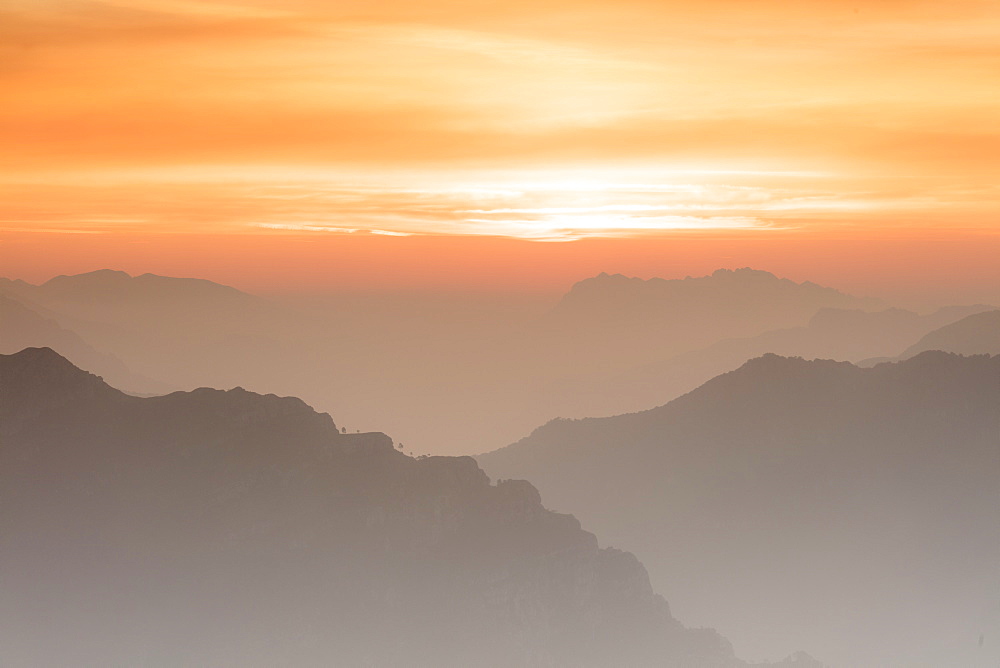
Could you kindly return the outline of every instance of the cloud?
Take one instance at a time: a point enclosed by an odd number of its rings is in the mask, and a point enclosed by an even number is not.
[[[791,226],[768,214],[767,205],[804,199],[799,191],[769,191],[760,187],[667,184],[613,184],[574,189],[570,183],[554,179],[551,186],[519,190],[504,183],[397,185],[384,182],[359,185],[250,183],[238,180],[212,183],[176,183],[171,186],[141,184],[142,199],[132,196],[119,185],[76,185],[54,190],[45,184],[32,185],[27,196],[9,199],[12,210],[19,212],[19,227],[34,218],[40,228],[66,229],[74,225],[80,230],[173,232],[182,230],[247,234],[252,232],[362,234],[405,236],[419,235],[495,236],[534,240],[564,240],[710,230],[781,230]],[[114,214],[124,207],[134,213],[129,217]],[[552,206],[557,202],[574,202],[574,206]]]

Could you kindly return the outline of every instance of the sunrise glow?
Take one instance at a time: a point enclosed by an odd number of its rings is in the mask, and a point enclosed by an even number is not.
[[[11,272],[42,279],[67,262],[80,269],[101,267],[123,247],[168,235],[160,244],[199,248],[197,271],[246,286],[257,278],[219,273],[226,259],[212,255],[217,235],[238,238],[240,247],[284,248],[278,237],[328,244],[357,235],[437,239],[432,255],[450,264],[447,237],[485,237],[537,242],[629,239],[658,246],[670,266],[693,237],[742,238],[749,263],[766,239],[797,255],[830,239],[850,239],[888,256],[931,238],[949,238],[968,250],[998,247],[1000,116],[1000,12],[992,1],[779,4],[774,2],[547,2],[513,8],[500,3],[288,2],[47,0],[9,3],[0,12],[3,40],[0,185],[0,247]],[[390,244],[365,251],[372,260],[407,269],[407,286],[427,280],[409,250]],[[564,286],[575,269],[552,254],[547,282]],[[949,255],[939,273],[990,271]],[[733,249],[682,260],[711,270]],[[820,257],[814,260],[838,285],[853,279]],[[332,267],[318,279],[331,286],[346,278]],[[653,273],[658,269],[624,262],[615,269]],[[789,254],[780,255],[777,269],[795,272]],[[177,261],[162,259],[164,273],[181,271]],[[296,262],[289,257],[272,261],[273,268]]]

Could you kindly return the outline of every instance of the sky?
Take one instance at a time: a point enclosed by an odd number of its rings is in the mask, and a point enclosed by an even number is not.
[[[744,265],[880,296],[1000,297],[1000,21],[1000,5],[994,1],[670,0],[425,1],[215,0],[8,0],[0,9],[0,274],[34,280],[105,267],[207,277],[257,291],[364,289],[467,289],[555,291],[598,271],[673,277]]]

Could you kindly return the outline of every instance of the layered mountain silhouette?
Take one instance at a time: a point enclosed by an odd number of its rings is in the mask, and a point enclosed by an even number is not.
[[[23,303],[7,296],[0,290],[0,354],[11,354],[27,347],[49,347],[57,350],[80,366],[92,369],[110,382],[134,392],[145,393],[163,392],[170,388],[166,385],[132,373],[123,362],[112,354],[98,351],[75,332],[63,327],[51,316],[47,316]]]
[[[931,350],[903,362],[860,368],[849,363],[764,355],[659,408],[610,418],[552,421],[512,446],[477,457],[488,475],[531,479],[554,509],[570,509],[607,541],[636,553],[648,567],[655,587],[670,599],[677,614],[696,623],[709,617],[746,657],[772,655],[788,639],[837,666],[986,666],[1000,659],[1000,356],[960,356]],[[965,320],[993,318],[986,313]]]
[[[243,386],[251,390],[299,396],[321,410],[334,411],[349,429],[388,430],[415,452],[467,453],[471,442],[484,449],[500,447],[556,415],[605,415],[657,405],[770,348],[752,345],[735,353],[710,351],[689,369],[676,368],[650,375],[641,368],[736,336],[753,336],[782,327],[804,328],[820,308],[870,309],[878,304],[809,283],[795,283],[762,271],[742,269],[682,280],[644,280],[604,275],[581,281],[555,306],[529,297],[414,295],[331,295],[326,297],[254,296],[214,282],[107,270],[55,278],[41,285],[0,279],[0,292],[73,333],[98,352],[115,357],[134,375],[157,383],[126,383],[109,368],[52,339],[18,339],[19,345],[48,345],[126,390],[147,393],[176,389]],[[899,344],[887,352],[880,346],[871,355],[893,355],[919,339],[885,335]],[[801,354],[808,343],[778,351]],[[816,345],[817,354],[835,356],[828,346]],[[804,342],[816,334],[811,327],[800,336]]]
[[[32,285],[19,281],[0,281],[0,291],[13,299],[47,309],[61,326],[74,332],[97,349],[113,354],[135,372],[176,388],[238,384],[243,359],[268,353],[281,363],[285,361],[280,342],[288,343],[294,339],[307,340],[312,333],[305,325],[305,321],[270,301],[203,279],[165,277],[148,274],[133,277],[122,271],[100,270],[72,276],[58,276],[40,285]]]
[[[82,365],[97,368],[107,369],[113,373],[123,373],[127,371],[121,361],[108,354],[101,354],[75,333],[62,327],[53,319],[47,318],[23,304],[0,293],[0,354],[11,354],[26,347],[43,346],[59,349]]]
[[[192,665],[560,666],[595,665],[743,666],[726,642],[710,630],[685,630],[651,588],[644,568],[631,554],[604,548],[571,516],[547,511],[530,483],[508,480],[493,485],[471,457],[407,458],[381,433],[348,433],[298,399],[234,390],[201,389],[148,398],[125,395],[45,347],[0,357],[0,577],[0,660],[6,665]],[[799,654],[781,665],[814,666],[813,660]]]
[[[1000,310],[992,310],[985,312],[971,315],[956,322],[944,326],[926,335],[902,353],[902,357],[911,357],[927,350],[942,350],[966,355],[983,354],[1000,354]]]
[[[912,345],[930,332],[970,315],[992,310],[991,305],[947,306],[927,315],[895,308],[878,311],[825,308],[820,310],[803,326],[772,330],[752,337],[725,339],[701,349],[683,353],[662,361],[649,362],[627,370],[567,380],[553,387],[553,391],[575,399],[572,416],[589,416],[642,410],[688,392],[714,377],[737,368],[750,359],[769,353],[813,359],[831,359],[867,364],[877,361],[892,361],[898,351]]]
[[[577,283],[541,322],[542,332],[563,342],[568,355],[595,355],[599,349],[611,357],[607,363],[640,364],[704,346],[722,339],[751,336],[770,330],[805,325],[819,309],[830,308],[872,310],[885,307],[879,300],[858,298],[810,282],[796,283],[765,271],[744,268],[735,270],[721,269],[708,276],[669,280],[660,278],[644,279],[604,274]]]

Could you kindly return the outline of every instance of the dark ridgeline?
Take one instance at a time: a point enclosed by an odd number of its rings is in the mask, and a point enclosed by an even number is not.
[[[1000,356],[965,357],[932,350],[902,362],[859,368],[849,363],[764,355],[659,408],[610,418],[552,421],[514,445],[477,457],[488,475],[531,479],[554,509],[570,509],[605,540],[636,553],[649,569],[655,588],[669,598],[680,617],[698,623],[709,618],[747,657],[769,652],[789,640],[838,666],[986,666],[1000,662],[1000,415]],[[996,318],[987,313],[964,320]]]
[[[649,666],[740,667],[727,642],[710,630],[685,630],[651,588],[643,566],[629,553],[604,548],[571,517],[545,510],[535,489],[523,480],[492,484],[471,457],[407,458],[382,433],[348,434],[298,399],[211,388],[144,399],[125,395],[45,347],[0,357],[0,663],[7,665],[110,665]],[[785,665],[815,665],[801,655]]]

